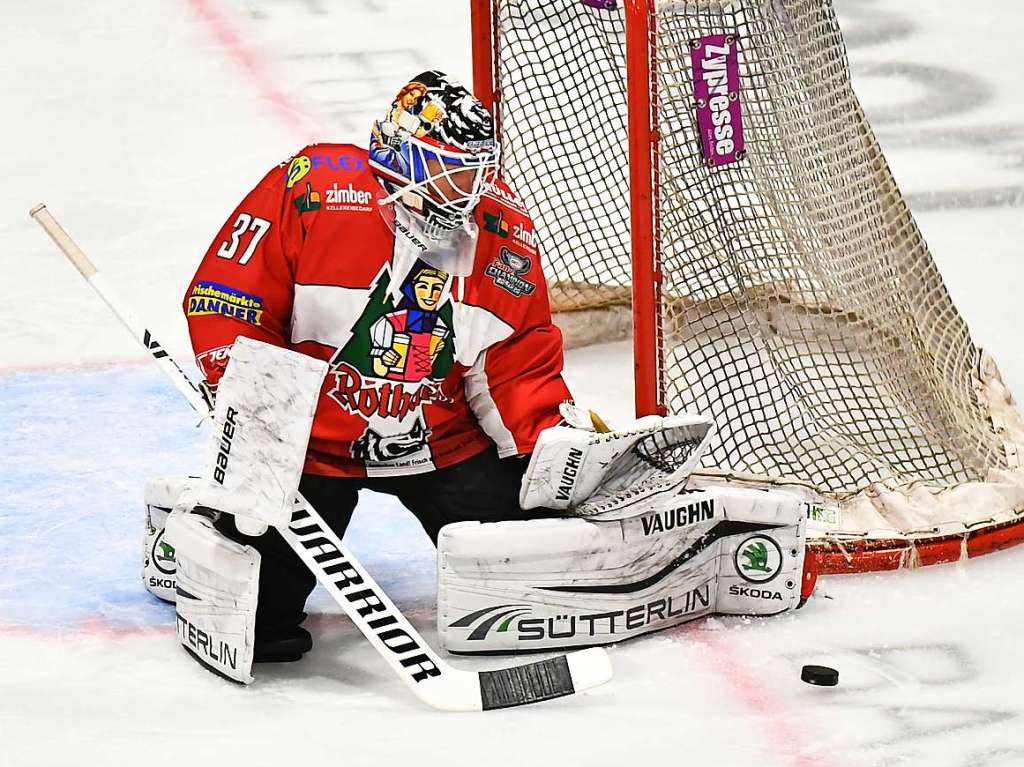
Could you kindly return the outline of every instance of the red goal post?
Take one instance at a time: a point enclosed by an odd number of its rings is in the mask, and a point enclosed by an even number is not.
[[[637,414],[690,410],[714,415],[719,433],[693,483],[729,481],[788,488],[806,497],[812,549],[824,573],[890,569],[957,560],[1016,544],[1024,538],[1024,424],[989,355],[975,345],[952,301],[852,89],[843,38],[829,0],[471,0],[475,90],[497,118],[503,176],[532,212],[544,253],[553,305],[570,344],[633,335]]]

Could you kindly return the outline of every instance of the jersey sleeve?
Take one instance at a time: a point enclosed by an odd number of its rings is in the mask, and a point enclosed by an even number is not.
[[[475,363],[464,376],[467,399],[480,425],[497,446],[500,457],[530,454],[541,430],[560,422],[558,406],[572,397],[562,377],[563,361],[563,344],[560,330],[553,324],[545,282],[538,258],[533,258],[530,269],[510,280],[497,263],[488,265],[482,279],[483,295],[495,314],[513,328],[511,334],[481,352]]]
[[[304,233],[298,215],[290,210],[285,169],[275,167],[243,200],[224,223],[204,256],[186,293],[183,306],[196,359],[208,383],[215,387],[227,364],[227,350],[239,335],[281,346],[286,346],[293,301],[293,268],[302,245]]]

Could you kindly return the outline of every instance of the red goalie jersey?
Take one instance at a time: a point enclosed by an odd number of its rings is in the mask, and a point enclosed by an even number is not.
[[[305,467],[308,473],[354,476],[421,473],[463,461],[496,443],[501,457],[530,453],[540,430],[559,422],[558,404],[570,397],[562,377],[562,336],[553,324],[532,221],[508,188],[498,181],[480,201],[474,215],[479,231],[470,277],[453,276],[417,256],[426,245],[376,202],[384,194],[367,166],[367,151],[350,145],[316,144],[270,172],[240,204],[213,241],[185,295],[184,306],[196,359],[209,383],[215,385],[225,368],[229,346],[241,334],[332,362],[320,396]]]

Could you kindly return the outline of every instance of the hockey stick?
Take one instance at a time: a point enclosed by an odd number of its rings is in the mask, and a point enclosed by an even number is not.
[[[307,501],[297,495],[290,525],[278,531],[364,635],[419,699],[436,709],[451,711],[478,711],[522,705],[564,696],[603,684],[611,678],[611,663],[604,649],[592,648],[524,665],[490,671],[474,672],[452,668],[435,653]],[[143,344],[163,372],[198,413],[210,415],[209,405],[202,394],[131,310],[123,304],[86,255],[55,220],[42,203],[29,212],[136,339]]]

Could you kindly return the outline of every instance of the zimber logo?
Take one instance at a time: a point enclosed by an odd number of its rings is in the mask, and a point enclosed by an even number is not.
[[[356,188],[350,183],[345,187],[341,187],[335,182],[332,187],[325,190],[326,204],[326,210],[370,210],[369,204],[373,197],[372,192]]]
[[[214,478],[217,483],[223,485],[232,444],[233,437],[235,436],[237,411],[234,408],[228,407],[224,424],[214,471]]]
[[[539,239],[534,229],[530,229],[525,225],[521,223],[517,223],[513,229],[513,240],[520,244],[535,252],[539,243]]]

